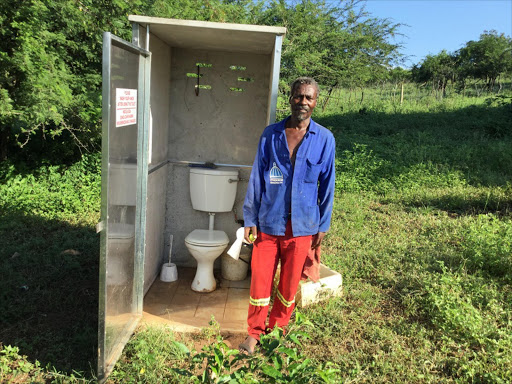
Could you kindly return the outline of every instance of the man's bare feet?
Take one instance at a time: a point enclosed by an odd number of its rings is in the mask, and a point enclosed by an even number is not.
[[[258,344],[258,340],[252,336],[248,336],[245,340],[244,342],[239,345],[239,351],[241,352],[245,352],[249,355],[253,355],[256,345]]]

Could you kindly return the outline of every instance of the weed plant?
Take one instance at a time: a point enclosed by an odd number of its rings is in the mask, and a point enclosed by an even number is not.
[[[344,275],[344,295],[303,309],[292,327],[300,332],[299,343],[278,333],[264,340],[262,354],[246,359],[227,347],[216,330],[204,331],[210,341],[202,352],[192,350],[193,338],[159,329],[140,329],[128,344],[109,382],[252,382],[299,382],[290,378],[294,366],[312,382],[323,382],[319,371],[328,372],[333,382],[377,383],[507,383],[512,381],[512,112],[509,94],[463,97],[452,92],[443,98],[426,90],[406,87],[402,105],[398,90],[377,88],[365,91],[364,98],[345,90],[334,94],[322,114],[322,98],[314,119],[331,130],[337,141],[336,192],[332,224],[323,246],[323,263]],[[76,368],[90,381],[95,377],[87,366],[95,366],[96,313],[98,245],[92,228],[100,199],[97,164],[91,158],[76,165],[75,181],[84,176],[82,193],[68,176],[71,169],[46,167],[35,173],[12,165],[2,168],[0,241],[1,279],[0,382],[30,377],[35,383],[47,373],[61,382],[78,380],[70,375]]]
[[[207,329],[209,342],[198,352],[190,348],[186,343],[176,340],[173,332],[166,328],[147,328],[138,332],[128,345],[123,357],[108,380],[114,383],[135,382],[158,383],[226,383],[239,384],[276,383],[336,383],[338,370],[332,367],[331,363],[321,363],[305,356],[301,350],[309,337],[306,331],[313,325],[298,311],[295,321],[284,335],[282,329],[276,328],[267,335],[262,336],[260,345],[256,353],[250,356],[230,348],[225,344],[214,318]]]

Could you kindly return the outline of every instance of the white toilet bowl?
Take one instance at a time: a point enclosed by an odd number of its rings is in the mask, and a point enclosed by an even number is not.
[[[228,237],[224,231],[216,230],[212,230],[196,229],[189,234],[185,239],[185,244],[188,250],[197,262],[197,267],[196,274],[191,286],[192,290],[199,292],[213,292],[216,288],[216,281],[213,274],[214,262],[222,253],[226,249],[229,242]]]

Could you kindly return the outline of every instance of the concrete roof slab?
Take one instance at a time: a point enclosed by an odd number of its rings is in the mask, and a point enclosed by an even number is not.
[[[150,25],[150,32],[171,46],[176,47],[194,49],[203,49],[233,52],[246,52],[262,54],[269,54],[274,50],[275,37],[286,33],[286,28],[280,27],[212,22],[161,18],[135,15],[131,15],[127,18],[132,22],[136,22],[144,26]]]

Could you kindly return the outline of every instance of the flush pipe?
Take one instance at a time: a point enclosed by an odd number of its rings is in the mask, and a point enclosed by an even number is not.
[[[126,223],[126,216],[128,207],[127,206],[123,206],[121,207],[120,216],[120,223]]]
[[[209,212],[209,231],[213,231],[214,227],[214,219],[215,213]]]

